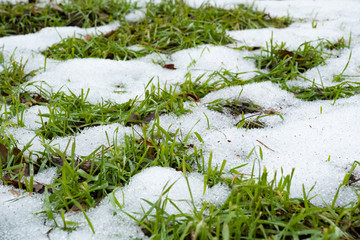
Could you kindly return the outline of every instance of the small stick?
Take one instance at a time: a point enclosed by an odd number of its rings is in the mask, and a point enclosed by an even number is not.
[[[359,179],[356,179],[352,181],[349,181],[348,185],[350,186],[351,185],[359,181],[360,181],[360,177]]]
[[[266,148],[272,151],[272,152],[276,152],[274,150],[270,148],[260,141],[259,140],[255,140],[264,146]]]

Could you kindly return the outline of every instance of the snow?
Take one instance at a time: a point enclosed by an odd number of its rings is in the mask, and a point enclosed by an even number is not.
[[[302,186],[308,191],[316,184],[310,196],[322,195],[313,199],[314,204],[330,203],[345,175],[359,155],[360,131],[359,119],[360,95],[335,101],[325,101],[303,102],[271,82],[229,87],[209,94],[198,103],[186,104],[192,112],[181,116],[161,115],[160,120],[161,127],[174,131],[179,128],[184,137],[189,132],[199,132],[205,143],[201,143],[194,137],[190,140],[203,149],[206,157],[213,153],[212,165],[220,164],[226,159],[225,172],[247,162],[245,167],[237,169],[243,173],[250,173],[254,163],[256,172],[266,167],[271,177],[274,172],[289,174],[294,167],[291,197],[302,197]],[[193,77],[223,69],[244,73],[242,79],[252,78],[256,69],[254,61],[244,58],[253,52],[233,50],[228,46],[215,46],[205,45],[180,51],[169,56],[152,54],[136,60],[126,61],[116,61],[100,59],[75,59],[64,61],[47,60],[46,69],[39,72],[30,81],[48,91],[71,91],[78,95],[83,87],[85,93],[90,88],[88,99],[91,103],[108,100],[121,103],[144,93],[144,88],[151,78],[162,86],[184,81],[186,73],[190,72]],[[360,1],[352,0],[337,1],[313,0],[299,1],[291,0],[277,1],[263,0],[254,2],[258,9],[265,9],[272,16],[289,15],[299,20],[287,28],[229,31],[229,35],[235,38],[238,46],[265,46],[272,36],[274,42],[286,42],[288,49],[296,49],[302,42],[323,39],[334,41],[342,37],[352,40],[350,49],[339,51],[337,55],[327,60],[327,64],[308,71],[303,75],[316,82],[329,86],[336,84],[330,81],[343,70],[351,53],[351,59],[345,75],[360,76],[360,42],[359,15]],[[44,196],[40,194],[30,194],[0,184],[0,236],[4,239],[34,238],[39,239],[76,239],[115,239],[146,238],[132,220],[116,207],[112,205],[109,197],[103,199],[99,206],[86,212],[97,233],[92,233],[82,214],[66,214],[66,220],[80,223],[78,229],[70,233],[57,228],[53,229],[53,223],[43,214],[34,214],[43,211]],[[165,187],[175,183],[166,196],[176,202],[182,211],[190,212],[206,201],[220,206],[229,194],[228,186],[216,185],[204,191],[204,176],[193,173],[186,175],[195,201],[191,203],[188,186],[183,173],[167,168],[154,167],[145,170],[133,177],[128,185],[114,192],[115,196],[123,206],[122,210],[138,217],[150,207],[143,199],[153,202],[157,201]],[[9,127],[7,131],[16,139],[20,148],[32,140],[31,150],[40,151],[48,144],[64,150],[69,142],[76,142],[76,155],[88,155],[99,147],[122,142],[125,134],[131,134],[131,128],[116,124],[87,128],[76,136],[57,138],[50,142],[41,139],[34,134],[40,123],[39,112],[46,113],[48,109],[34,105],[24,113],[24,128]],[[98,28],[82,29],[75,27],[46,28],[33,34],[0,38],[0,45],[4,48],[6,60],[13,56],[16,61],[28,61],[27,71],[44,67],[45,58],[40,52],[63,38],[110,31],[118,26],[118,22]],[[223,114],[207,109],[207,104],[219,98],[232,99],[237,98],[249,100],[269,110],[274,110],[282,115],[283,119],[276,115],[262,118],[268,127],[262,129],[239,129],[234,126],[240,119],[228,114]],[[342,187],[337,205],[344,205],[358,199],[352,188]],[[252,1],[232,0],[212,0],[212,4],[229,8],[238,3],[252,3]],[[50,169],[35,175],[38,181],[48,183],[55,174],[55,169]],[[139,10],[127,16],[128,21],[135,21],[143,16],[143,11]],[[254,147],[259,157],[259,146],[264,153],[261,161],[255,154],[249,159],[245,158]],[[176,70],[165,69],[155,62],[174,63]],[[199,6],[203,0],[189,0],[190,5]],[[301,80],[295,80],[293,85],[307,85]],[[176,213],[169,203],[166,210],[170,213]],[[120,84],[124,93],[116,93]],[[60,216],[55,216],[58,223],[62,223]],[[350,80],[359,82],[360,78],[355,77]],[[36,90],[32,85],[27,89]],[[354,174],[360,174],[357,168]],[[106,134],[111,138],[109,143]],[[144,4],[145,0],[137,1]]]

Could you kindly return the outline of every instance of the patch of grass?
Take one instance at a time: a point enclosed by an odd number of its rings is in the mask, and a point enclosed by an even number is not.
[[[208,109],[214,110],[226,114],[230,114],[235,117],[242,116],[241,120],[235,124],[236,127],[241,128],[249,129],[258,128],[264,128],[266,124],[259,119],[272,115],[278,115],[282,120],[283,118],[280,114],[273,110],[268,111],[248,100],[242,100],[238,98],[234,99],[225,99],[221,98],[213,101],[207,104]]]
[[[244,73],[229,72],[227,69],[213,73],[221,78],[223,82],[229,86],[238,85],[243,85],[256,82],[270,81],[279,84],[282,89],[292,92],[296,97],[306,101],[323,100],[332,100],[336,101],[339,98],[349,97],[359,93],[359,83],[344,80],[347,78],[359,76],[353,76],[343,75],[348,66],[351,58],[351,53],[347,63],[342,72],[334,76],[333,82],[342,82],[333,86],[324,87],[322,84],[314,84],[310,87],[288,87],[287,83],[289,80],[302,79],[305,81],[312,81],[301,75],[306,71],[315,67],[326,64],[326,60],[334,55],[332,51],[349,48],[350,40],[348,45],[343,37],[333,43],[323,39],[316,42],[306,42],[302,44],[294,51],[290,51],[286,48],[285,43],[278,44],[274,44],[272,38],[267,48],[258,55],[246,58],[255,60],[257,67],[266,71],[259,71],[255,77],[247,80],[242,80],[240,76]]]
[[[126,125],[133,124],[142,123],[146,123],[154,119],[155,115],[158,114],[160,115],[168,113],[172,113],[176,115],[180,115],[189,112],[189,110],[184,108],[183,100],[182,95],[177,92],[175,87],[170,85],[169,87],[165,85],[162,89],[159,84],[157,86],[151,85],[145,92],[145,96],[144,100],[139,101],[133,100],[135,101],[130,110],[130,116],[126,120]],[[151,81],[147,84],[149,85]]]
[[[344,37],[339,38],[336,42],[332,42],[328,40],[325,40],[324,44],[324,48],[328,49],[329,50],[340,50],[345,48],[349,48],[351,43],[351,35],[347,44],[346,41]]]
[[[2,53],[0,53],[0,66],[2,67],[2,71],[0,73],[0,94],[3,98],[4,102],[11,103],[13,95],[20,95],[22,91],[22,85],[27,82],[29,78],[35,76],[37,69],[29,72],[25,72],[25,68],[28,61],[22,62],[18,62],[11,58],[9,63],[5,63],[4,58]]]
[[[219,98],[221,99],[214,100],[214,101],[207,104],[207,106],[209,109],[217,111],[223,113],[228,113],[234,116],[245,115],[243,114],[252,113],[258,113],[263,111],[263,110],[260,106],[255,104],[250,101],[238,99],[234,99],[232,100]]]
[[[145,18],[136,23],[121,21],[121,27],[116,31],[106,36],[93,36],[88,41],[77,38],[70,38],[52,46],[42,52],[45,56],[61,60],[78,57],[94,57],[126,60],[140,57],[151,52],[170,53],[204,44],[224,45],[232,42],[232,39],[226,35],[226,30],[238,30],[252,28],[277,27],[286,27],[292,22],[288,17],[278,18],[273,18],[263,12],[258,11],[240,5],[233,9],[229,10],[213,7],[205,4],[198,8],[192,8],[184,3],[182,0],[170,0],[155,4],[151,2],[147,4],[146,9]],[[145,48],[138,52],[126,49],[134,44]]]
[[[179,96],[187,100],[189,100],[197,102],[202,98],[208,94],[208,93],[219,90],[229,85],[225,82],[221,80],[215,80],[213,76],[205,76],[205,74],[203,74],[197,77],[193,80],[191,74],[187,74],[186,79],[183,83],[179,84],[180,92],[181,92]]]
[[[118,60],[125,60],[139,58],[151,53],[151,51],[147,49],[143,49],[138,51],[132,50],[125,46],[120,42],[116,40],[109,40],[104,34],[100,36],[93,36],[88,39],[76,38],[65,38],[59,43],[53,45],[43,52],[44,56],[51,57],[58,59],[85,58],[100,58]]]
[[[194,171],[193,167],[201,158],[201,152],[191,145],[181,140],[178,130],[172,133],[162,128],[157,123],[150,127],[144,126],[141,133],[134,131],[132,135],[125,135],[123,143],[115,142],[107,147],[101,146],[91,154],[85,157],[75,156],[75,145],[72,146],[72,152],[71,156],[67,156],[63,153],[53,148],[46,155],[51,157],[47,160],[54,163],[59,166],[59,178],[55,179],[55,183],[47,187],[54,192],[49,196],[49,200],[55,211],[63,210],[70,211],[75,211],[79,210],[76,203],[80,203],[84,209],[91,207],[95,207],[99,200],[118,187],[129,183],[131,177],[145,168],[154,166],[171,167],[180,171]],[[117,139],[117,130],[114,134],[114,139]]]
[[[133,218],[141,227],[147,236],[157,240],[164,236],[170,239],[357,239],[359,235],[359,203],[344,207],[333,208],[332,206],[318,207],[311,204],[309,194],[304,191],[304,197],[300,199],[290,199],[290,186],[294,171],[289,175],[282,177],[279,181],[275,178],[269,182],[266,169],[258,180],[252,177],[249,179],[235,178],[232,185],[232,191],[225,204],[220,207],[205,202],[201,210],[194,208],[192,213],[180,213],[176,215],[170,215],[166,213],[165,206],[169,205],[177,205],[166,196],[166,192],[171,188],[171,185],[155,203],[147,202],[151,207],[140,220]]]
[[[49,101],[38,94],[24,91],[24,87],[26,86],[29,79],[34,76],[39,69],[26,72],[25,69],[27,61],[15,61],[13,57],[10,57],[9,62],[6,62],[1,51],[0,53],[0,67],[2,70],[0,73],[0,100],[1,108],[5,108],[3,112],[0,116],[0,124],[9,124],[8,121],[10,117],[17,116],[17,122],[19,126],[22,126],[22,119],[24,110],[31,106],[36,105],[43,102]]]
[[[352,96],[360,93],[360,82],[352,82],[346,81],[339,84],[332,86],[325,87],[314,84],[310,87],[306,88],[302,87],[294,87],[289,90],[294,93],[296,97],[307,101],[322,100],[333,100],[335,101],[340,98],[344,98]]]
[[[56,137],[62,137],[70,135],[74,135],[87,127],[102,125],[104,125],[115,122],[123,122],[125,118],[124,113],[124,109],[129,108],[129,106],[125,104],[121,105],[115,104],[108,102],[95,105],[92,104],[87,101],[87,96],[89,92],[83,92],[78,96],[72,92],[68,95],[60,91],[56,92],[47,97],[52,100],[46,105],[49,109],[49,113],[40,113],[42,127],[37,130],[37,134],[39,134],[46,139],[52,139]]]
[[[160,86],[150,85],[149,89],[145,90],[145,95],[144,100],[131,99],[127,102],[122,104],[118,104],[110,102],[103,102],[95,105],[88,102],[87,98],[89,91],[78,96],[71,92],[68,96],[61,91],[59,91],[46,98],[53,99],[47,105],[50,113],[41,113],[42,121],[42,127],[36,131],[46,139],[52,139],[56,137],[62,137],[70,135],[74,135],[87,127],[110,124],[111,123],[120,123],[129,126],[133,124],[146,124],[155,118],[156,114],[173,113],[179,115],[190,111],[184,108],[183,102],[173,87],[161,89]]]
[[[286,48],[284,43],[279,44],[274,44],[272,38],[269,45],[261,54],[253,57],[247,57],[250,59],[254,59],[258,68],[270,71],[267,73],[260,74],[252,79],[254,81],[267,81],[269,80],[273,82],[280,83],[283,88],[287,88],[286,82],[301,76],[301,74],[308,70],[317,66],[325,64],[325,60],[332,55],[323,51],[324,43],[323,41],[319,41],[317,45],[311,42],[306,42],[300,45],[295,51],[291,51]]]
[[[106,0],[98,1],[93,0],[87,1],[74,0],[67,3],[58,5],[54,3],[46,4],[40,7],[38,4],[32,3],[19,3],[15,4],[9,3],[0,3],[0,37],[4,36],[13,35],[33,33],[38,31],[45,27],[66,26],[91,27],[103,25],[115,20],[119,20],[123,18],[125,13],[129,12],[131,7],[130,3],[123,1]]]

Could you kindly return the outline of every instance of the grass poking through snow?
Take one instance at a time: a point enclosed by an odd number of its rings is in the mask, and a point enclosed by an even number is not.
[[[120,22],[121,26],[115,31],[99,36],[89,36],[85,39],[75,37],[66,39],[61,42],[50,47],[42,53],[46,56],[57,59],[81,58],[92,57],[120,60],[126,60],[140,57],[153,52],[170,54],[180,50],[190,48],[202,44],[206,44],[223,45],[231,43],[232,39],[226,35],[226,30],[256,29],[267,27],[287,27],[292,21],[287,17],[277,18],[263,12],[254,10],[241,5],[233,9],[229,10],[218,8],[205,4],[198,8],[192,8],[180,0],[170,0],[155,4],[151,2],[147,4],[145,15],[139,22],[134,23],[123,21]],[[144,49],[136,51],[127,48],[132,46],[139,46]]]
[[[194,171],[203,174],[205,183],[210,187],[218,183],[225,184],[231,188],[231,194],[222,206],[214,206],[210,203],[204,203],[199,210],[194,205],[193,212],[170,215],[165,212],[165,205],[177,205],[165,195],[172,187],[167,187],[157,202],[147,202],[153,211],[146,212],[140,219],[130,215],[138,224],[146,236],[159,239],[360,239],[360,201],[344,207],[329,206],[319,207],[310,204],[309,193],[304,191],[303,198],[295,199],[290,198],[291,182],[293,174],[269,180],[266,170],[259,177],[244,177],[240,168],[231,170],[232,178],[224,177],[225,160],[221,166],[211,166],[212,155],[206,160],[202,149],[191,141],[204,142],[198,133],[184,135],[178,130],[171,132],[159,125],[159,116],[170,113],[178,115],[191,113],[184,105],[185,101],[200,102],[208,93],[232,86],[264,81],[271,81],[303,100],[334,100],[360,93],[360,83],[347,81],[345,70],[334,77],[335,86],[323,86],[314,83],[311,87],[289,87],[288,82],[295,79],[310,81],[302,75],[308,70],[325,64],[334,52],[349,46],[343,37],[336,42],[324,40],[302,43],[297,50],[289,51],[284,44],[269,43],[268,47],[251,58],[259,69],[256,76],[247,80],[240,79],[242,74],[225,70],[210,75],[206,74],[193,78],[189,72],[183,81],[174,86],[153,85],[150,78],[142,100],[136,98],[122,104],[107,102],[92,104],[87,101],[88,92],[83,92],[78,96],[73,93],[66,94],[61,91],[53,93],[46,92],[32,93],[24,91],[27,82],[37,71],[25,72],[26,61],[17,62],[11,58],[8,63],[0,53],[0,87],[1,103],[0,176],[3,183],[45,195],[44,213],[54,221],[54,226],[67,231],[75,231],[77,224],[66,221],[65,213],[82,211],[93,232],[94,228],[85,212],[96,205],[105,197],[110,195],[110,200],[123,211],[122,207],[112,194],[116,188],[125,186],[135,174],[146,168],[154,166],[171,167],[186,174]],[[163,1],[159,4],[147,3],[144,19],[136,23],[125,21],[125,15],[138,7],[124,1],[103,0],[99,2],[90,0],[40,6],[35,4],[0,4],[0,36],[34,33],[45,27],[64,26],[93,27],[117,21],[121,24],[117,30],[99,35],[67,38],[45,50],[43,54],[47,57],[63,60],[92,57],[120,60],[135,59],[154,52],[168,54],[203,44],[225,45],[234,42],[225,31],[271,27],[283,28],[292,23],[289,17],[278,18],[244,5],[228,10],[204,4],[199,8],[192,8],[180,0]],[[108,143],[100,146],[87,156],[76,156],[76,143],[69,142],[66,151],[60,151],[48,142],[59,137],[75,136],[86,128],[113,123],[132,127],[132,133],[124,136],[123,141],[117,142],[117,132],[107,133]],[[238,99],[219,99],[207,104],[208,109],[232,115],[240,120],[236,125],[247,129],[266,127],[261,118],[278,113],[265,110],[252,102]],[[24,110],[35,105],[46,106],[50,113],[40,113],[41,125],[36,131],[37,136],[41,136],[45,147],[43,152],[28,152],[31,142],[20,149],[6,129],[10,126],[22,127]],[[58,168],[54,183],[47,185],[34,181],[34,174],[54,166]],[[55,222],[55,213],[62,217],[63,224]],[[339,189],[349,182],[350,172]],[[247,46],[245,50],[259,50]],[[118,86],[120,95],[124,89]],[[12,122],[8,121],[13,117],[17,119]],[[354,163],[352,171],[358,166]]]

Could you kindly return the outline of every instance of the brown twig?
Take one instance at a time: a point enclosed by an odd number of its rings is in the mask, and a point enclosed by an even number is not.
[[[276,152],[274,150],[270,148],[260,141],[259,140],[255,140],[261,144],[266,148],[273,152]]]

